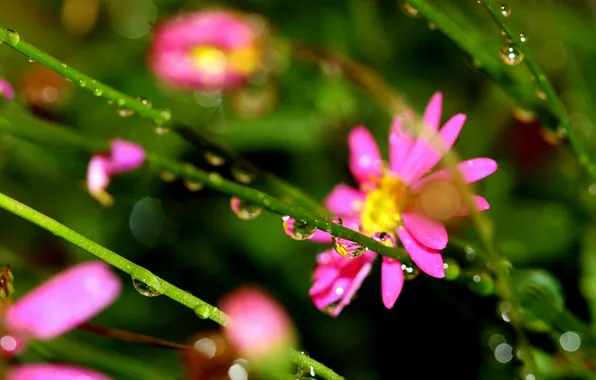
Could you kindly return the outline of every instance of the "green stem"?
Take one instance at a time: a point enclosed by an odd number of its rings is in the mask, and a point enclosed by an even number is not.
[[[0,207],[42,228],[90,253],[98,258],[128,274],[134,279],[139,280],[175,301],[193,310],[201,318],[207,318],[225,327],[229,317],[217,308],[177,287],[152,273],[146,269],[134,263],[67,227],[55,220],[4,194],[0,193]],[[300,366],[305,365],[313,367],[318,375],[331,380],[338,380],[343,378],[321,363],[295,350],[293,354],[293,360],[295,364]]]
[[[149,152],[146,153],[146,161],[150,167],[159,171],[167,171],[191,181],[202,183],[206,187],[260,206],[264,209],[282,216],[288,215],[294,218],[305,222],[336,237],[347,239],[380,254],[400,260],[405,263],[411,263],[411,259],[402,249],[388,247],[368,236],[333,222],[322,216],[314,214],[299,206],[290,204],[262,192],[226,179],[216,172],[208,172],[200,169],[190,164],[184,163]],[[45,146],[53,144],[61,147],[82,148],[92,153],[109,150],[108,142],[86,138],[69,129],[57,127],[53,125],[32,119],[28,120],[28,124],[37,123],[39,128],[20,128],[6,120],[0,119],[0,130],[41,144]]]
[[[96,80],[89,76],[71,67],[41,50],[21,39],[18,33],[5,28],[0,27],[0,42],[3,42],[26,56],[47,67],[64,77],[69,79],[83,88],[88,90],[96,96],[105,98],[118,107],[133,110],[138,115],[151,119],[157,126],[167,126],[192,145],[200,149],[214,151],[225,159],[229,164],[240,165],[248,169],[253,173],[263,179],[270,188],[280,195],[288,195],[298,203],[316,213],[324,215],[329,212],[317,202],[305,194],[299,189],[267,172],[261,170],[244,160],[237,157],[216,143],[198,134],[194,129],[172,123],[170,110],[164,109],[153,109],[140,99],[136,99]]]

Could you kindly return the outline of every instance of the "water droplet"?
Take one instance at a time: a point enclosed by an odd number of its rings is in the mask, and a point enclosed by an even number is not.
[[[186,179],[184,179],[183,184],[184,182],[184,185],[189,191],[194,192],[198,191],[204,188],[204,185],[200,182],[193,181]]]
[[[79,86],[83,88],[86,87],[87,84],[85,80],[83,79],[79,79],[77,82]]]
[[[209,151],[206,151],[204,155],[205,159],[210,165],[215,166],[221,166],[226,163],[225,162],[225,158],[213,152]]]
[[[527,42],[527,38],[524,32],[521,32],[519,35],[520,42],[525,43]]]
[[[210,172],[212,173],[209,173],[208,178],[210,182],[216,185],[220,185],[223,181],[223,180],[222,176],[218,173],[214,172]]]
[[[500,49],[500,55],[503,61],[507,65],[512,66],[520,64],[524,58],[524,54],[515,44],[509,41]]]
[[[554,131],[541,130],[541,134],[545,141],[551,145],[557,145],[561,143],[565,138],[567,138],[568,133],[566,128],[560,126]]]
[[[152,107],[152,103],[148,98],[144,97],[141,97],[137,98],[138,101],[145,106],[145,107],[150,108]]]
[[[382,244],[388,247],[395,247],[396,245],[395,239],[391,234],[384,232],[380,232],[372,235],[372,238]]]
[[[537,97],[542,100],[546,100],[547,98],[547,96],[545,92],[540,89],[537,89],[536,92]]]
[[[474,261],[477,255],[476,251],[469,245],[464,246],[464,250],[465,256],[468,261]]]
[[[161,179],[166,182],[171,182],[175,181],[177,177],[176,176],[175,174],[167,171],[162,171],[160,174]]]
[[[228,375],[229,380],[249,380],[249,373],[247,368],[247,364],[243,364],[244,359],[239,359],[232,364],[229,368],[227,372],[227,377]]]
[[[65,63],[61,63],[61,67],[63,68],[67,68],[67,64]]]
[[[113,105],[113,100],[109,99],[107,101],[108,106],[109,105]]]
[[[134,110],[122,107],[118,107],[120,108],[117,108],[117,112],[118,116],[123,117],[129,117],[133,115],[134,114]]]
[[[10,357],[19,353],[26,347],[26,343],[24,339],[18,336],[14,336],[10,334],[2,332],[0,335],[0,354]]]
[[[248,202],[236,197],[232,197],[230,203],[232,211],[242,220],[251,220],[257,217],[261,214],[263,210],[261,206],[259,205]]]
[[[28,57],[28,63],[32,63],[31,64],[36,62],[32,57]]]
[[[154,131],[156,134],[161,136],[162,135],[168,134],[171,130],[170,128],[159,126],[155,126],[154,129]]]
[[[501,36],[506,36],[507,34],[508,33],[504,30],[502,28],[500,31]]]
[[[533,112],[517,107],[514,111],[514,115],[516,119],[524,123],[528,124],[533,122],[536,120],[536,116]]]
[[[511,315],[512,307],[511,303],[507,301],[504,301],[498,304],[497,315],[498,315],[506,322],[510,322],[511,320]]]
[[[344,257],[351,258],[355,258],[359,256],[368,249],[355,242],[342,238],[333,236],[333,246],[338,254]]]
[[[14,45],[18,44],[20,40],[20,36],[18,32],[12,29],[6,29],[8,34],[9,42],[13,45]]]
[[[230,170],[232,175],[236,180],[237,181],[244,184],[248,184],[252,182],[255,178],[255,174],[249,169],[248,168],[238,164],[234,164],[231,168]]]
[[[496,347],[494,352],[495,358],[498,362],[503,363],[507,363],[513,359],[513,347],[510,345],[506,343],[501,343]]]
[[[170,120],[171,118],[171,111],[168,109],[164,109],[159,112],[161,113],[159,113],[162,119],[161,121],[164,122],[166,122]]]
[[[579,334],[572,331],[568,331],[560,335],[559,342],[563,350],[570,352],[575,352],[580,348],[581,344],[581,338]]]
[[[200,304],[193,309],[195,313],[198,317],[202,319],[208,319],[211,313],[211,308],[209,305],[205,304]]]
[[[295,375],[298,379],[302,379],[306,376],[316,377],[316,374],[313,366],[310,366],[298,365],[296,375]],[[300,353],[305,356],[308,357],[310,356],[306,350],[301,350]]]
[[[412,6],[412,5],[407,2],[407,0],[401,0],[399,4],[402,10],[407,16],[414,17],[420,17],[419,12],[419,11]]]
[[[499,9],[501,13],[504,17],[509,17],[511,14],[511,9],[506,3],[502,3],[499,5]]]
[[[461,272],[461,269],[458,263],[454,260],[450,258],[444,258],[444,264],[443,264],[445,272],[445,279],[448,280],[454,280],[458,278]]]
[[[98,97],[102,95],[103,94],[103,90],[101,88],[97,88],[97,87],[93,90],[93,94]]]
[[[401,266],[404,276],[405,281],[409,281],[415,279],[420,273],[420,269],[416,266],[413,263],[412,265],[402,264]]]
[[[481,295],[486,296],[493,294],[494,290],[494,281],[491,275],[488,273],[480,271],[471,271],[467,274],[470,280],[469,286],[472,290]]]
[[[305,240],[310,238],[316,232],[317,228],[303,221],[297,220],[289,216],[282,216],[282,227],[285,233],[291,238],[295,240]]]
[[[139,280],[133,278],[133,285],[136,290],[141,294],[148,297],[153,297],[161,295],[161,293],[157,290],[151,287],[145,283]]]

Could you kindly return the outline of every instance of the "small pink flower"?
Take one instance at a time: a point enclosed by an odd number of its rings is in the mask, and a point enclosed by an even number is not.
[[[261,361],[275,355],[282,350],[291,346],[294,341],[295,334],[293,325],[285,310],[274,300],[263,291],[258,288],[250,286],[245,286],[234,291],[223,298],[220,304],[220,308],[231,317],[226,327],[225,334],[227,339],[240,355],[249,360]]]
[[[56,364],[26,364],[24,365],[20,365],[9,368],[6,374],[6,380],[111,380],[111,378],[107,376],[90,370],[72,366]]]
[[[389,163],[387,167],[370,132],[362,126],[355,127],[348,136],[349,154],[349,167],[360,188],[356,189],[344,184],[338,184],[325,200],[327,208],[341,218],[357,224],[362,232],[370,236],[383,232],[396,235],[416,265],[428,275],[438,278],[444,278],[443,260],[440,251],[447,246],[448,236],[442,221],[469,213],[455,184],[453,174],[446,168],[427,174],[437,165],[444,153],[452,147],[466,119],[466,115],[458,114],[449,119],[439,131],[443,95],[437,92],[431,99],[424,113],[424,127],[418,138],[405,126],[409,115],[398,116],[394,119],[389,136]],[[310,294],[316,306],[335,316],[346,306],[369,272],[377,254],[369,251],[354,259],[342,257],[332,251],[327,251],[320,256]],[[386,308],[392,308],[401,291],[404,280],[400,262],[383,256],[382,271],[382,298]],[[457,167],[465,183],[475,182],[493,173],[497,168],[496,162],[487,158],[477,158],[459,163]],[[490,207],[486,199],[474,194],[473,200],[478,211],[486,210]],[[331,236],[323,231],[317,231],[311,239],[318,242],[331,242]]]
[[[232,89],[244,83],[248,77],[256,71],[260,63],[261,56],[259,34],[242,14],[223,10],[210,10],[186,14],[165,22],[156,30],[155,37],[149,59],[149,63],[156,76],[167,84],[186,89],[208,91]]]
[[[13,87],[10,82],[4,79],[0,78],[0,97],[2,97],[6,99],[7,100],[13,100],[15,95],[15,92]]]
[[[6,308],[3,321],[5,329],[13,336],[29,339],[49,340],[57,337],[65,333],[99,313],[114,301],[119,295],[121,288],[121,284],[118,278],[113,274],[108,265],[100,261],[91,261],[76,265],[60,273],[27,294]]]
[[[145,159],[145,150],[140,146],[131,142],[116,139],[112,141],[110,155],[98,154],[94,155],[89,162],[87,174],[87,187],[90,194],[104,204],[108,205],[112,203],[112,198],[106,191],[112,176],[119,173],[135,170],[143,164]]]

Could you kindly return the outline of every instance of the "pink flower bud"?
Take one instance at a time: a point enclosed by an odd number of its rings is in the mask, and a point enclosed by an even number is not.
[[[15,95],[14,89],[12,85],[7,80],[0,78],[0,97],[1,97],[7,100],[13,100]]]
[[[221,309],[231,317],[225,331],[226,337],[232,346],[238,351],[241,356],[258,365],[258,362],[269,361],[273,358],[277,360],[280,354],[284,355],[295,340],[295,333],[293,325],[285,310],[274,300],[258,287],[245,286],[225,296],[221,302]]]
[[[244,83],[248,77],[258,69],[262,55],[259,34],[242,14],[224,10],[210,10],[186,14],[163,23],[155,32],[155,37],[149,59],[149,63],[156,76],[165,83],[176,87],[194,90],[213,91],[235,88]]]
[[[6,309],[4,320],[4,326],[6,330],[24,337],[45,340],[56,338],[96,315],[113,302],[119,295],[121,287],[120,281],[110,269],[108,265],[100,261],[90,261],[75,266],[60,273],[30,292]]]
[[[86,369],[71,366],[55,364],[26,364],[12,367],[7,371],[6,380],[111,380],[111,378],[105,375]]]

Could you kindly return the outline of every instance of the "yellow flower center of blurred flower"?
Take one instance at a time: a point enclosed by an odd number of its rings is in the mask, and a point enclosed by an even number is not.
[[[260,61],[260,53],[256,48],[252,47],[234,50],[227,52],[212,46],[201,46],[191,49],[190,56],[194,66],[198,69],[213,75],[218,75],[222,74],[227,70],[239,75],[250,75],[257,69]]]
[[[401,212],[405,209],[408,198],[408,192],[405,183],[395,175],[391,174],[387,174],[378,180],[377,187],[367,192],[365,200],[362,206],[361,221],[363,232],[369,235],[380,232],[393,232],[401,222]]]

